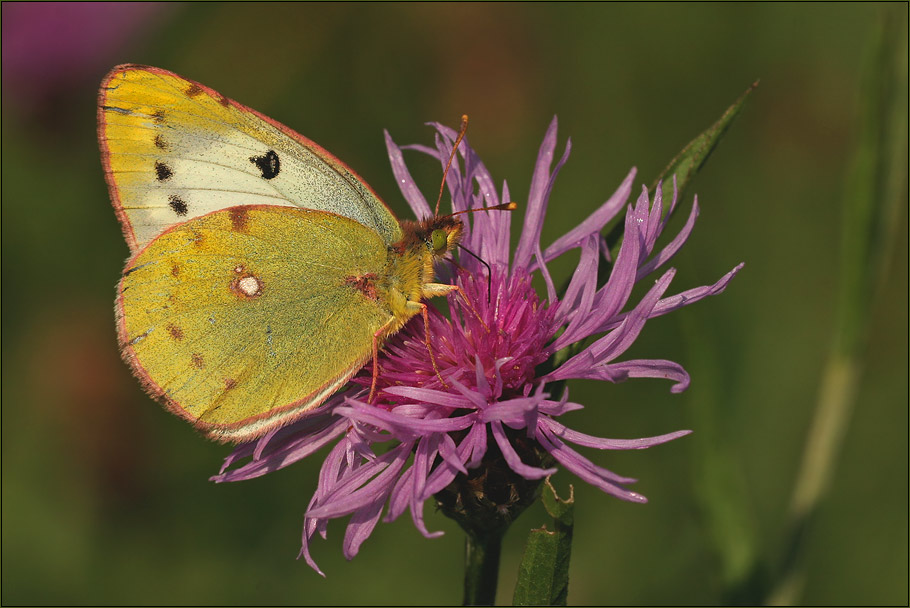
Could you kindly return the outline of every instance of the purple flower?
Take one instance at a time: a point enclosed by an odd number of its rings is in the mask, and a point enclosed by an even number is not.
[[[354,379],[355,388],[336,396],[312,415],[234,450],[214,480],[220,482],[250,479],[289,465],[329,444],[335,444],[323,462],[317,489],[305,514],[301,555],[321,574],[309,553],[309,543],[317,532],[324,537],[329,519],[351,515],[342,548],[351,560],[386,510],[384,521],[392,521],[409,509],[415,526],[428,538],[439,535],[425,529],[423,503],[434,495],[442,509],[464,526],[484,506],[492,517],[515,517],[506,511],[531,502],[542,479],[562,467],[613,496],[638,503],[647,499],[625,487],[635,481],[596,465],[569,445],[600,449],[644,449],[690,433],[686,430],[643,439],[604,439],[573,430],[558,421],[563,414],[584,407],[569,400],[566,388],[554,393],[567,379],[584,378],[618,382],[635,376],[671,379],[671,393],[686,390],[690,377],[678,363],[658,359],[616,360],[631,346],[647,321],[724,290],[742,263],[713,284],[665,297],[675,270],[665,270],[639,302],[628,305],[634,284],[666,264],[687,240],[698,213],[697,199],[683,229],[661,250],[654,247],[667,219],[659,186],[652,204],[644,187],[636,203],[627,206],[635,173],[634,168],[613,195],[575,228],[543,250],[539,242],[543,220],[556,175],[569,157],[570,141],[554,168],[557,122],[554,117],[541,146],[532,179],[523,228],[514,254],[510,256],[510,213],[498,211],[465,215],[464,247],[486,263],[464,254],[452,278],[466,297],[449,296],[450,319],[430,308],[430,339],[445,386],[440,382],[427,355],[422,318],[414,318],[381,352],[377,395],[373,404],[366,403],[372,365]],[[500,197],[490,174],[465,140],[458,149],[463,162],[453,164],[447,183],[455,211],[499,204],[511,200],[505,183]],[[392,166],[405,198],[419,218],[431,216],[430,207],[410,176],[399,147],[385,134]],[[601,229],[625,208],[624,238],[606,284],[598,287],[598,267],[611,259]],[[545,264],[573,248],[581,249],[580,261],[560,297]],[[436,123],[436,147],[408,146],[446,163],[457,133]],[[532,274],[540,272],[548,290],[544,299],[531,288]]]
[[[84,87],[86,80],[95,80],[109,67],[123,49],[152,34],[172,9],[168,3],[154,2],[5,2],[2,6],[2,80],[10,98],[28,111],[56,96],[65,97],[70,104],[72,97],[71,87]]]

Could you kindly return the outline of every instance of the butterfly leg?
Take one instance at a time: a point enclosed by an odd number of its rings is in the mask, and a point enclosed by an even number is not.
[[[428,311],[428,306],[420,302],[425,329],[425,341],[432,366],[437,377],[445,388],[449,388],[449,386],[442,377],[438,367],[430,340],[430,335]]]
[[[391,319],[374,333],[372,343],[372,378],[370,391],[367,402],[372,404],[375,396],[378,379],[379,368],[378,364],[379,344],[380,339],[388,333],[389,328],[393,325],[394,319]]]
[[[463,301],[467,306],[468,310],[470,310],[474,315],[483,327],[486,332],[489,332],[489,328],[481,316],[476,310],[472,304],[470,300],[466,295],[462,289],[458,288],[457,287],[457,291]]]
[[[378,361],[380,338],[386,335],[394,320],[389,320],[391,321],[379,329],[374,333],[372,343],[372,378],[370,392],[368,398],[368,403],[372,403],[376,394],[379,370]],[[422,303],[414,303],[415,307],[419,306],[423,317],[425,329],[425,341],[433,369],[437,377],[445,388],[449,388],[449,386],[442,377],[437,364],[435,355],[431,345],[430,338],[428,307]]]
[[[372,404],[375,395],[378,376],[378,341],[380,333],[383,330],[381,329],[374,334],[372,344],[372,378],[370,392],[368,398],[368,403]]]
[[[489,332],[489,328],[484,321],[462,289],[456,285],[432,283],[423,286],[423,293],[424,297],[432,297],[451,294],[452,292],[456,292],[461,296],[461,300],[466,304],[468,310],[475,316],[486,331]]]
[[[430,362],[437,377],[445,388],[450,388],[443,378],[442,378],[430,340],[430,335],[428,309],[427,305],[422,302],[417,302],[409,301],[407,304],[408,308],[413,311],[411,314],[415,313],[419,307],[421,315],[423,316],[425,329],[425,340],[430,358]],[[439,283],[427,283],[422,286],[422,297],[425,298],[445,296],[454,291],[460,291],[459,287],[454,285]]]

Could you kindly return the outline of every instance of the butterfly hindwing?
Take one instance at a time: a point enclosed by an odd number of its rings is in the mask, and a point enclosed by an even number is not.
[[[166,231],[130,260],[121,282],[117,302],[120,340],[125,356],[151,393],[161,397],[171,410],[188,419],[213,438],[227,442],[255,437],[318,404],[347,381],[370,357],[374,333],[387,324],[392,314],[377,295],[375,280],[385,271],[389,251],[378,234],[347,218],[329,213],[283,207],[254,206],[229,208],[189,220]]]
[[[377,233],[387,245],[399,241],[403,235],[396,219],[381,200],[351,169],[324,149],[290,129],[202,85],[157,68],[127,65],[116,68],[104,80],[99,97],[99,135],[110,192],[132,251],[136,252],[171,226],[214,211],[240,205],[265,205],[292,206],[327,211],[353,219]]]

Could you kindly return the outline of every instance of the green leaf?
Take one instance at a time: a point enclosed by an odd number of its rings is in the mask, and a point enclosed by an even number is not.
[[[710,155],[717,146],[736,116],[741,112],[747,98],[760,82],[756,80],[722,115],[714,124],[686,145],[683,149],[668,165],[654,181],[649,189],[649,194],[653,197],[658,184],[663,181],[663,192],[664,200],[671,200],[673,191],[673,183],[672,176],[676,176],[679,195],[682,198],[689,184],[706,162]]]
[[[574,488],[570,486],[568,499],[560,500],[548,477],[542,498],[545,509],[552,518],[552,530],[548,530],[546,526],[531,530],[519,569],[519,573],[512,604],[518,606],[543,605],[566,606],[568,587],[568,570],[571,552],[574,517]]]
[[[741,112],[748,97],[760,83],[756,80],[721,116],[713,125],[689,142],[670,162],[649,187],[649,196],[653,199],[658,183],[663,182],[663,201],[672,200],[673,188],[673,176],[676,176],[679,199],[683,199],[689,185],[699,171],[705,164],[736,116]],[[619,220],[613,227],[606,238],[610,251],[615,255],[622,237],[624,223],[621,216]],[[599,281],[609,275],[609,267],[603,264],[599,270]]]
[[[574,523],[574,488],[570,484],[569,491],[570,493],[569,498],[564,500],[558,497],[554,488],[548,478],[546,481],[546,487],[547,491],[542,492],[542,499],[545,509],[550,516],[557,520],[559,524],[570,531]]]

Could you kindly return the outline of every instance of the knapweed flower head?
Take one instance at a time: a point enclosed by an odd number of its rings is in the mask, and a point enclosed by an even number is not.
[[[499,526],[533,501],[541,480],[563,468],[614,497],[644,503],[645,497],[626,488],[635,481],[596,465],[572,446],[611,450],[648,448],[690,433],[686,430],[642,439],[606,439],[570,429],[560,419],[583,405],[570,401],[563,381],[580,378],[617,382],[632,378],[658,378],[672,380],[671,393],[686,390],[690,377],[678,363],[659,359],[620,360],[649,320],[725,290],[742,263],[712,284],[665,296],[676,271],[664,270],[638,302],[628,301],[635,285],[664,266],[686,242],[698,214],[697,199],[682,230],[659,251],[655,245],[677,201],[676,190],[666,210],[659,186],[651,202],[646,188],[631,205],[634,168],[611,196],[578,225],[544,249],[539,240],[555,178],[569,156],[571,141],[554,167],[558,125],[554,118],[543,140],[533,172],[521,235],[513,252],[510,242],[511,212],[493,211],[465,215],[464,248],[475,255],[461,255],[451,278],[464,294],[449,296],[449,318],[430,307],[429,336],[440,374],[436,375],[429,357],[422,318],[417,317],[387,342],[379,358],[378,393],[369,404],[370,365],[353,382],[354,388],[334,397],[310,416],[234,450],[214,480],[219,482],[251,479],[287,466],[333,443],[323,463],[317,488],[306,510],[301,555],[321,574],[308,549],[317,531],[324,539],[329,520],[350,515],[343,544],[344,555],[350,560],[382,517],[390,522],[409,510],[415,526],[428,538],[442,533],[428,531],[423,521],[423,505],[429,498],[467,529]],[[464,139],[458,150],[461,162],[453,164],[446,183],[456,211],[499,204],[511,200],[505,182],[500,195],[488,170]],[[402,149],[385,134],[392,167],[406,199],[419,219],[433,215],[403,160]],[[546,264],[575,248],[581,255],[571,279],[559,294]],[[457,133],[435,123],[436,147],[406,146],[447,163]],[[624,235],[618,254],[612,260],[601,230],[624,210]],[[536,272],[543,278],[547,295],[541,298],[531,286]],[[598,285],[598,268],[613,265],[605,284]]]

